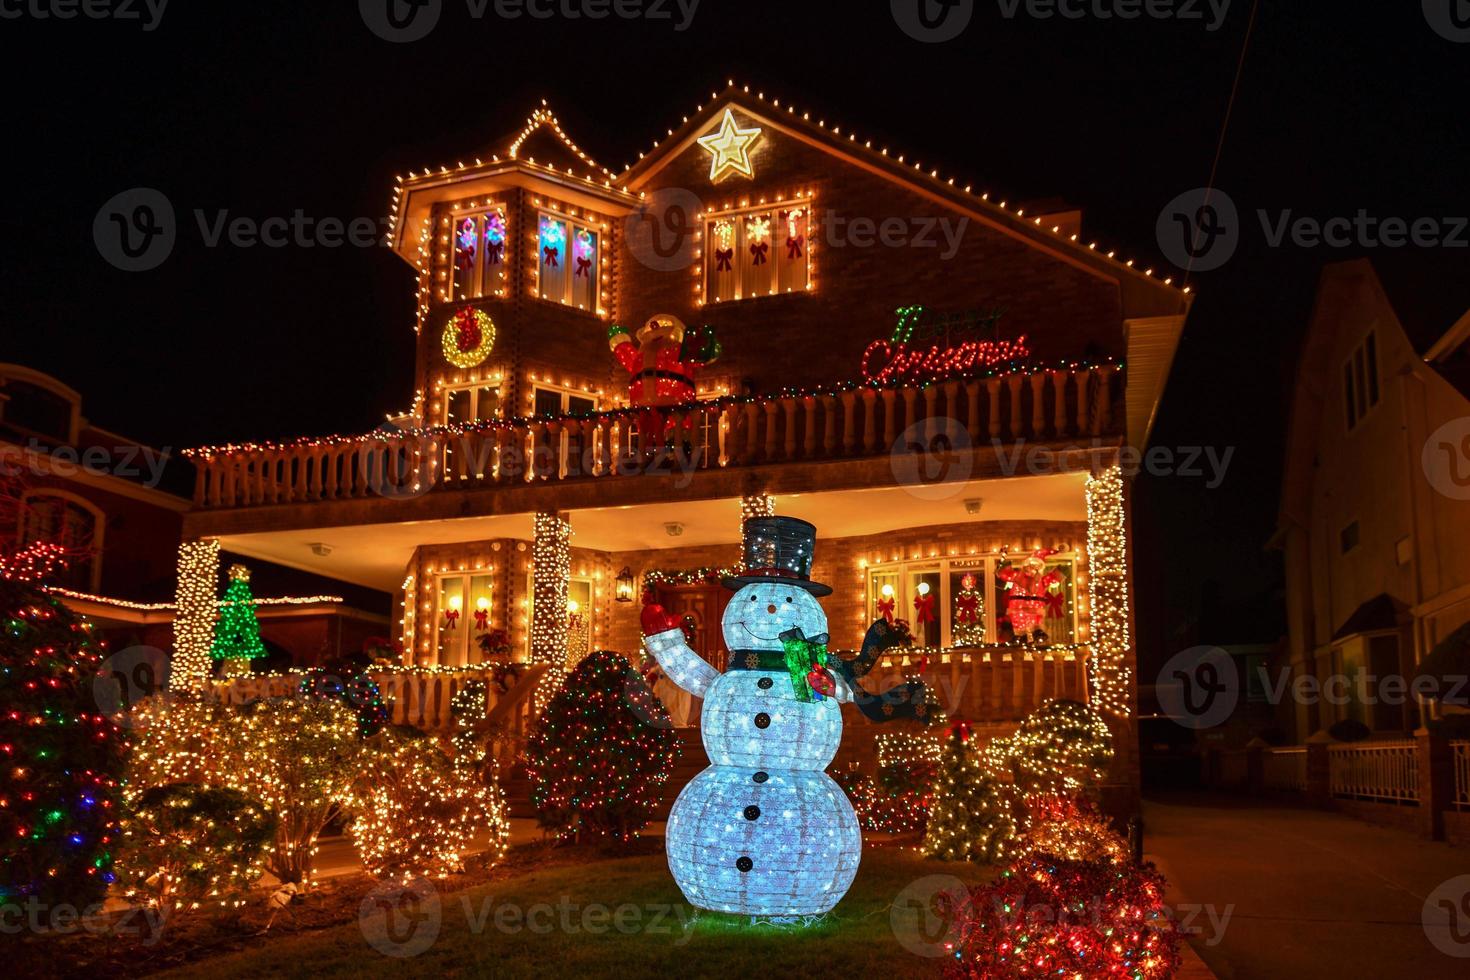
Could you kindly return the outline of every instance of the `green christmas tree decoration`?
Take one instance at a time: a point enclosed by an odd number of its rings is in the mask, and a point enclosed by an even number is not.
[[[91,635],[91,625],[65,608],[57,598],[0,573],[0,904],[33,899],[52,907],[65,904],[81,909],[100,901],[114,877],[113,853],[119,839],[118,786],[124,763],[125,742],[118,728],[97,710],[94,684],[99,676],[100,650]]]
[[[987,774],[968,723],[961,721],[952,725],[942,753],[922,849],[926,856],[943,860],[965,860],[979,863],[994,864],[1006,859],[1012,851],[1018,829],[1009,787]]]
[[[565,838],[587,839],[600,836],[626,841],[648,823],[677,755],[677,738],[666,709],[626,658],[608,651],[593,651],[570,673],[548,704],[526,750],[527,769],[532,785],[532,797],[541,825]]]
[[[261,638],[250,585],[250,570],[243,565],[235,564],[228,571],[230,582],[223,599],[211,649],[211,657],[221,661],[247,661],[268,656]]]

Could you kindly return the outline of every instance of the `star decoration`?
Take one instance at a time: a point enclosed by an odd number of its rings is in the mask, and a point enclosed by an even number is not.
[[[740,129],[736,123],[731,110],[726,108],[719,131],[699,138],[697,142],[711,155],[710,181],[717,181],[727,170],[732,170],[746,177],[753,177],[753,168],[749,156],[750,147],[760,138],[761,128]]]

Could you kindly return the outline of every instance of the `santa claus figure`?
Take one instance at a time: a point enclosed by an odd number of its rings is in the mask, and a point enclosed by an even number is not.
[[[676,405],[693,401],[695,396],[695,380],[698,370],[718,359],[721,349],[710,326],[691,331],[676,317],[665,313],[654,316],[638,329],[635,343],[624,327],[615,325],[609,330],[609,342],[615,357],[629,373],[629,401],[631,405],[646,407]]]

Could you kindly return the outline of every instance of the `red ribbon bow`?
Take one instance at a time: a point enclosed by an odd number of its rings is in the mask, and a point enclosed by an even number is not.
[[[444,614],[446,621],[447,628],[452,629],[456,629],[460,613],[458,610],[449,609],[451,610],[445,610]]]
[[[732,264],[734,249],[732,247],[724,249],[717,249],[715,253],[717,272],[732,270]]]
[[[882,598],[877,601],[877,609],[879,613],[887,623],[892,624],[895,610],[896,600],[892,598]]]
[[[590,257],[578,256],[576,260],[577,264],[574,277],[580,277],[587,276],[591,263]]]
[[[456,247],[455,268],[461,271],[469,270],[473,265],[475,249],[473,245],[460,245]]]
[[[769,243],[765,242],[758,242],[750,245],[750,250],[753,258],[752,265],[759,265],[767,262],[767,255],[769,248]]]
[[[558,267],[559,248],[551,246],[547,246],[543,248],[545,264],[550,267]]]
[[[487,262],[490,264],[498,264],[502,261],[504,248],[504,242],[487,242]]]
[[[478,609],[474,611],[476,630],[483,632],[489,630],[488,617],[488,610],[482,609]]]
[[[803,235],[802,236],[789,237],[786,241],[786,245],[788,252],[788,259],[799,258],[802,254],[802,246],[804,239]]]
[[[935,610],[935,598],[931,595],[920,595],[915,597],[914,602],[916,613],[915,619],[917,623],[924,624],[936,621]]]

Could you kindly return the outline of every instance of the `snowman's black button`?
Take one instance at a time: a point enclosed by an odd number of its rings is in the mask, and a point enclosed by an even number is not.
[[[769,727],[771,719],[767,713],[761,712],[756,715],[754,719],[754,723],[757,728],[763,730]]]
[[[753,781],[759,784],[764,783],[768,780],[769,776],[765,771],[757,771],[753,776]]]
[[[752,805],[746,807],[743,812],[744,818],[749,821],[753,821],[759,818],[761,814],[760,806]]]
[[[745,873],[751,871],[753,867],[753,862],[749,856],[742,856],[736,860],[736,867],[740,872]]]
[[[758,680],[758,687],[763,690],[770,689],[773,685],[773,680],[768,677],[763,677]]]

